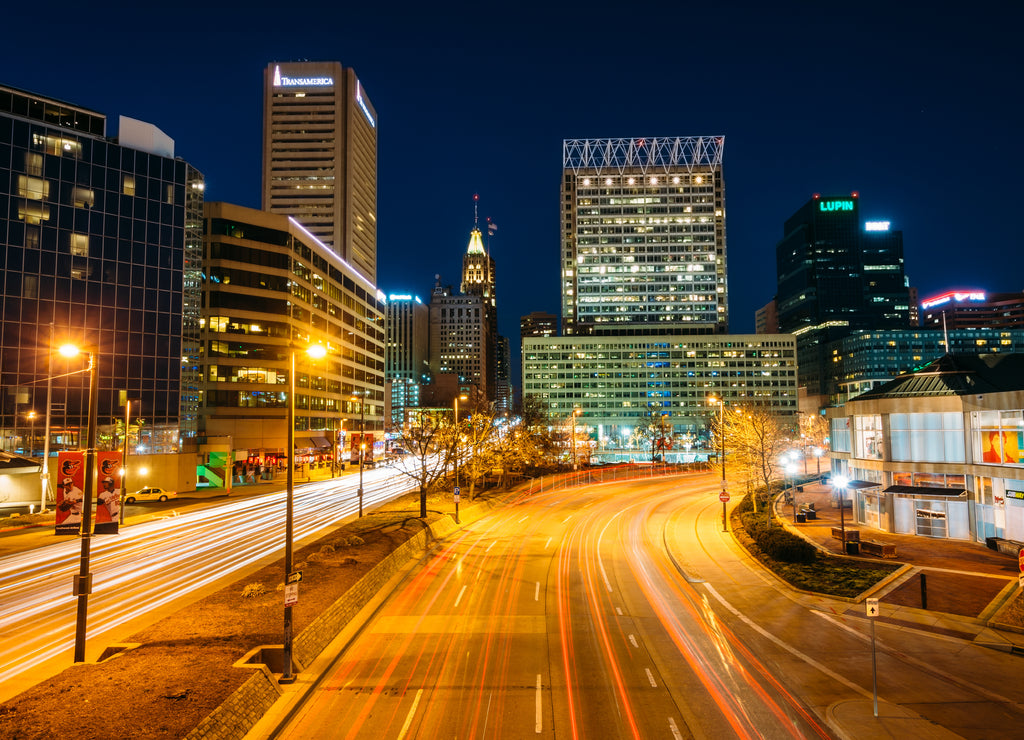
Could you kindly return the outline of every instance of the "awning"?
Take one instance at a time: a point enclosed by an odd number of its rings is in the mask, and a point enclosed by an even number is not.
[[[856,480],[849,480],[845,487],[848,489],[860,489],[877,488],[881,486],[881,483],[868,481]]]
[[[885,489],[886,493],[921,496],[928,497],[956,497],[965,496],[967,492],[964,488],[954,488],[919,486],[894,485]]]
[[[315,446],[321,448],[330,448],[332,445],[326,438],[322,437],[310,437],[310,443]]]

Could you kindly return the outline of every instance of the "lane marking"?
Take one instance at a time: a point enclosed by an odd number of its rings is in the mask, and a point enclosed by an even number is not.
[[[727,601],[710,584],[705,583],[704,588],[735,616],[764,637],[825,674],[866,698],[873,698],[873,694],[800,651],[765,630],[741,613]]]
[[[536,581],[535,588],[535,601],[539,601],[540,583]]]
[[[468,586],[464,585],[460,591],[454,605],[456,607],[458,607],[465,592]]]
[[[526,515],[520,519],[517,523],[517,524],[527,520],[529,517],[530,516]]]
[[[644,668],[651,686],[656,688],[657,684],[654,677],[652,671],[648,668]]]
[[[635,648],[639,648],[638,642],[633,634],[628,634],[628,638],[630,642],[634,647]]]
[[[569,519],[571,519],[573,515],[571,514],[565,518],[562,523],[566,523]]]
[[[542,678],[541,674],[537,674],[536,687],[535,712],[535,733],[539,735],[542,731]]]
[[[403,740],[410,727],[422,695],[424,690],[423,689],[419,689],[401,730],[397,737],[397,740]]]
[[[622,610],[620,607],[616,607],[616,613],[620,616],[624,615],[623,614]]]
[[[485,554],[496,544],[496,540],[493,540],[490,545],[486,548],[485,553]]]
[[[669,717],[668,720],[669,726],[675,740],[682,740],[682,736],[679,730],[673,717]]]
[[[546,549],[550,546],[552,539],[552,537],[549,537],[545,545],[545,549]]]

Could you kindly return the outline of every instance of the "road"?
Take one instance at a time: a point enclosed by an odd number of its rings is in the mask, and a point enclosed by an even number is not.
[[[401,583],[272,736],[286,738],[565,738],[805,738],[838,736],[829,707],[852,701],[870,716],[872,693],[870,639],[862,605],[795,594],[781,587],[743,554],[721,527],[717,480],[707,474],[567,489],[525,498],[466,528]],[[1020,674],[1020,659],[963,642],[887,626],[879,628],[878,657],[880,700],[897,703],[912,717],[926,717],[968,737],[1017,737],[1024,689],[1001,678]],[[907,724],[909,736],[926,723]]]
[[[246,571],[283,556],[286,493],[279,492],[212,503],[175,516],[186,500],[153,506],[168,516],[122,528],[120,535],[93,536],[91,559],[93,590],[89,603],[86,660],[94,660],[104,648],[160,617],[162,610],[178,608],[189,599],[240,576]],[[31,682],[60,671],[72,663],[77,600],[72,594],[72,581],[79,568],[81,544],[78,537],[0,557],[0,701],[15,695]],[[357,512],[358,477],[352,476],[295,486],[294,537],[298,544]],[[409,479],[386,469],[364,471],[364,506],[368,508],[410,489]]]

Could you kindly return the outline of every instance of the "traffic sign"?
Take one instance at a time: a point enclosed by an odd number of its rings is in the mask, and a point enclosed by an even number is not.
[[[294,606],[298,600],[298,583],[291,583],[285,586],[285,601],[284,606],[289,607]]]
[[[453,498],[455,503],[459,503],[460,501],[460,495],[459,493],[455,493]]]
[[[460,488],[461,487],[458,486],[454,487],[454,494],[455,496],[459,496],[460,494]]]
[[[879,614],[878,598],[868,598],[865,600],[866,608],[866,615],[871,618],[876,618]]]
[[[302,579],[302,571],[294,571],[286,576],[286,584],[299,583]]]
[[[723,490],[719,495],[719,499],[724,503],[730,501],[730,495],[727,491]]]
[[[1019,552],[1018,556],[1019,568],[1022,573],[1024,573],[1024,547]]]

